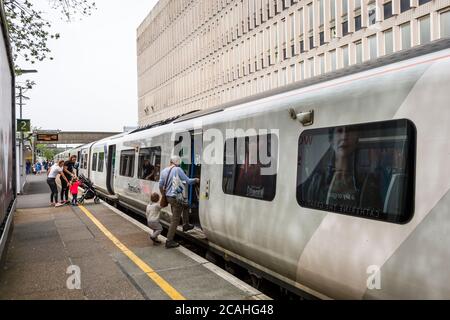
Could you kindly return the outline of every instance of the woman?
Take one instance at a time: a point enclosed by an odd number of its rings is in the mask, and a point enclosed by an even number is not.
[[[59,174],[62,180],[63,178],[69,186],[70,183],[63,173],[64,161],[65,160],[61,160],[57,162],[59,163],[53,165],[48,172],[47,178],[47,182],[51,190],[51,205],[53,206],[57,204],[58,202],[58,191],[56,183],[56,179]]]

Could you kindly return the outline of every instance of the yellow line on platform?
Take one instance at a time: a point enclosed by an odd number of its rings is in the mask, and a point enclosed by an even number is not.
[[[166,281],[161,277],[147,264],[137,256],[130,250],[111,233],[101,222],[94,217],[92,213],[83,206],[80,205],[79,207],[92,221],[123,253],[144,272],[153,281],[173,300],[186,300],[186,298],[182,295]]]

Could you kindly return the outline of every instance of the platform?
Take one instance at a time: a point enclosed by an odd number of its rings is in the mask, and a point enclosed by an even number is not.
[[[0,272],[0,299],[158,299],[222,299],[226,300],[245,299],[265,299],[269,298],[252,287],[183,247],[172,249],[165,249],[164,244],[154,246],[149,237],[150,229],[117,210],[103,203],[96,205],[89,202],[80,207],[64,206],[55,208],[49,206],[49,189],[45,181],[45,176],[29,176],[24,195],[19,196],[17,210],[14,217],[12,234]]]

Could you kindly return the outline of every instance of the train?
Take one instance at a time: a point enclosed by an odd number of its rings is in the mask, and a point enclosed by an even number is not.
[[[198,190],[193,186],[186,188],[192,217],[196,224],[195,232],[204,235],[209,247],[246,266],[259,276],[271,279],[302,295],[322,299],[450,299],[450,293],[450,165],[450,39],[445,39],[362,63],[210,109],[193,112],[72,149],[62,156],[77,154],[79,161],[79,172],[90,178],[104,198],[143,215],[152,192],[159,192],[159,174],[169,163],[171,155],[180,155],[187,176],[201,179]],[[149,163],[153,173],[147,176],[144,172]],[[170,206],[164,209],[170,217]]]
[[[12,218],[16,207],[17,181],[20,180],[19,170],[17,170],[18,162],[16,156],[16,138],[15,103],[14,99],[15,93],[15,82],[14,67],[5,16],[3,6],[0,6],[0,25],[2,36],[0,42],[0,105],[0,203],[0,259],[2,258],[8,237],[11,230]]]

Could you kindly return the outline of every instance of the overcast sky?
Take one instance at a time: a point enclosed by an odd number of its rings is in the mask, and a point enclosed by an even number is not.
[[[62,21],[59,14],[46,8],[47,18],[53,22],[52,31],[61,33],[61,39],[49,43],[54,60],[33,64],[20,64],[21,69],[37,69],[39,73],[17,77],[16,82],[24,81],[26,78],[37,81],[37,85],[25,94],[30,99],[23,108],[23,119],[31,119],[32,126],[44,129],[57,129],[71,131],[122,131],[124,126],[137,126],[137,86],[136,29],[153,7],[158,0],[96,0],[97,7],[92,16],[70,23]]]

